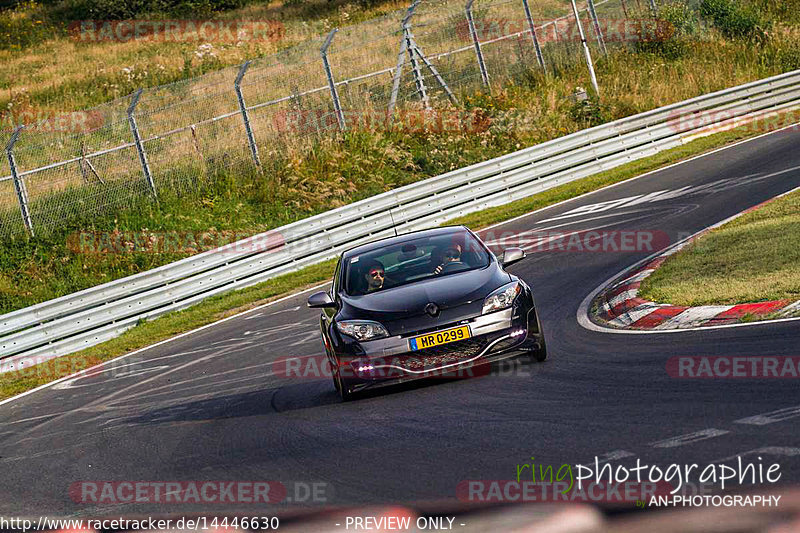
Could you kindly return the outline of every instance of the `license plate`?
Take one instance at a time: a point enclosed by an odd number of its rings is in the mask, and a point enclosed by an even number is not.
[[[409,346],[412,351],[424,349],[435,346],[466,339],[471,336],[470,330],[468,326],[462,326],[455,328],[419,336],[409,339]]]

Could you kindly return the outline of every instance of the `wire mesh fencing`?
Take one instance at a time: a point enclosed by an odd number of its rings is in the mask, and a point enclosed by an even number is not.
[[[447,109],[457,118],[465,97],[478,91],[491,93],[493,89],[531,75],[557,74],[582,66],[589,57],[597,58],[631,41],[632,20],[647,12],[649,0],[580,0],[574,9],[572,0],[474,0],[470,1],[418,0],[405,9],[322,35],[275,54],[193,78],[143,90],[94,108],[69,114],[64,127],[27,126],[16,133],[0,132],[4,155],[0,160],[0,238],[44,234],[71,222],[118,210],[139,201],[157,201],[166,195],[193,195],[222,170],[265,173],[265,168],[283,160],[287,152],[313,148],[316,142],[358,129],[414,127]],[[580,27],[574,16],[575,10],[580,14]]]

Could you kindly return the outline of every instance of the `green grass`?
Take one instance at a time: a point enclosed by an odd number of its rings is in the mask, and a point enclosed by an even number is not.
[[[780,300],[800,300],[800,191],[779,199],[753,212],[747,214],[701,237],[693,244],[671,257],[655,272],[643,282],[639,296],[653,301],[688,306],[720,304],[733,304]]]
[[[196,328],[331,278],[335,262],[328,261],[268,281],[253,287],[210,298],[188,309],[168,314],[152,321],[143,323],[114,339],[90,348],[13,373],[0,374],[0,399],[12,396],[62,377]],[[743,127],[696,140],[685,145],[572,183],[566,184],[522,200],[455,219],[446,224],[463,224],[475,230],[615,183],[620,182],[712,149],[717,148],[753,135],[752,129]]]

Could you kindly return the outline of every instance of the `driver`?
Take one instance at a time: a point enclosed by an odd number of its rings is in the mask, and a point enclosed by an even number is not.
[[[448,263],[455,262],[460,262],[461,258],[461,246],[457,244],[452,247],[450,247],[444,251],[442,261],[444,261],[433,270],[433,275],[440,274],[444,268]]]
[[[367,285],[367,293],[373,292],[382,288],[383,288],[385,279],[385,271],[383,266],[378,260],[373,260],[367,264],[364,275]]]

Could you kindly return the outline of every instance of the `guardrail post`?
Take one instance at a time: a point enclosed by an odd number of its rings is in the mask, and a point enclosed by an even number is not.
[[[489,87],[489,80],[480,44],[476,30],[472,13],[472,6],[475,0],[467,0],[465,7],[466,15],[469,27],[470,34],[474,45],[479,66],[481,76],[483,83],[486,87]]]
[[[28,204],[28,196],[24,181],[17,171],[16,163],[13,151],[14,146],[24,126],[20,125],[14,130],[6,147],[6,153],[9,163],[15,190],[17,196],[24,225],[30,236],[34,237],[34,230]]]
[[[590,74],[591,81],[596,94],[599,95],[599,89],[591,55],[583,28],[575,1],[576,0],[571,0],[571,4],[582,43],[585,57]]]
[[[322,60],[335,110],[340,131],[345,131],[346,127],[343,113],[342,111],[338,94],[327,55],[327,51],[338,29],[334,28],[328,35],[321,49]]]
[[[156,200],[158,199],[155,186],[149,166],[134,114],[135,109],[140,99],[143,89],[139,89],[133,96],[127,112],[128,121],[133,135],[134,141],[142,167],[144,175],[153,195]]]
[[[539,65],[545,72],[547,71],[539,41],[537,35],[535,26],[528,3],[528,0],[522,0],[526,17],[531,35]]]
[[[589,10],[593,23],[594,28],[596,33],[596,37],[602,52],[604,56],[608,54],[606,46],[599,21],[595,8],[594,0],[588,0],[588,6]]]
[[[241,67],[234,82],[234,87],[239,105],[245,128],[249,146],[254,162],[258,168],[262,166],[259,158],[257,146],[255,142],[254,135],[251,126],[248,112],[241,89],[241,82],[249,66],[250,62],[248,59]]]

